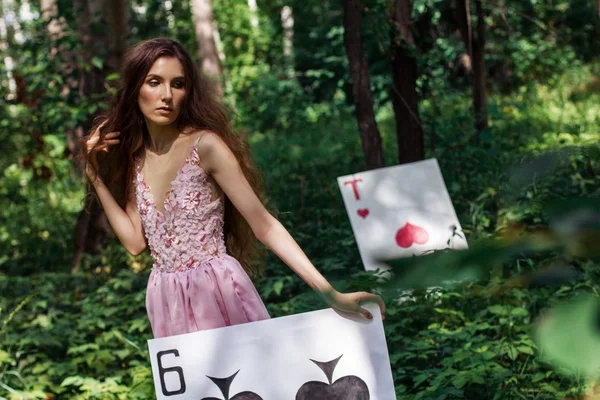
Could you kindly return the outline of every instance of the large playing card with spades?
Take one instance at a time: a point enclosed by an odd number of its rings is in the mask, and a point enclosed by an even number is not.
[[[148,342],[157,400],[396,400],[395,391],[383,326],[378,306],[374,304],[364,305],[375,317],[370,321],[356,321],[340,316],[331,309],[323,310],[152,340]]]
[[[385,265],[377,260],[407,257],[426,254],[433,251],[447,248],[456,249],[464,249],[468,246],[443,179],[437,160],[430,159],[413,163],[367,171],[345,176],[338,177],[338,182],[364,266],[366,270],[386,269]]]

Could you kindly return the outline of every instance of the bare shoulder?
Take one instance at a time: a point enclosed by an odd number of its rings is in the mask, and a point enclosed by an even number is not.
[[[206,157],[211,157],[213,153],[229,149],[227,145],[221,138],[217,133],[210,131],[202,131],[196,140],[196,148],[201,158]]]
[[[202,131],[196,140],[195,146],[202,164],[205,169],[210,170],[214,169],[216,167],[216,163],[228,157],[231,153],[230,149],[220,136],[216,133],[211,131]]]

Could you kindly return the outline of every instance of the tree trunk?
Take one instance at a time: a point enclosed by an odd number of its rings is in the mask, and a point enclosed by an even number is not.
[[[21,26],[18,15],[18,6],[15,2],[15,0],[2,0],[2,14],[6,21],[11,21],[6,25],[7,31],[7,38],[9,43],[13,44],[18,42],[23,43],[23,34]]]
[[[390,35],[391,43],[392,89],[392,101],[395,114],[397,140],[398,144],[398,159],[400,164],[423,160],[424,156],[424,144],[422,127],[418,107],[418,98],[416,90],[416,81],[418,76],[417,61],[414,55],[414,48],[415,44],[411,28],[411,21],[412,5],[409,0],[396,0],[389,16],[392,23]]]
[[[5,9],[3,0],[0,0],[0,55],[5,65],[6,73],[7,75],[9,92],[7,96],[8,100],[15,100],[17,97],[17,84],[13,74],[14,63],[12,58],[9,53],[9,39],[4,9]]]
[[[233,108],[236,109],[236,100],[231,79],[231,76],[226,65],[226,56],[224,52],[222,41],[221,42],[218,26],[213,20],[213,34],[220,64],[222,67],[222,82],[224,82],[226,87],[227,93],[232,94],[229,99]]]
[[[129,11],[125,0],[76,0],[75,5],[78,10],[77,29],[82,39],[82,47],[80,51],[78,64],[79,70],[78,92],[80,98],[89,98],[95,94],[106,93],[105,78],[108,74],[118,71],[121,60],[126,48],[126,39],[129,34]],[[103,243],[110,229],[107,219],[98,201],[93,196],[86,196],[86,201],[83,209],[78,218],[75,231],[73,260],[74,264],[74,271],[78,269],[82,252],[94,254],[100,253]],[[93,115],[86,122],[71,132],[68,141],[74,155],[83,150],[77,147],[78,139],[92,128]],[[92,52],[93,43],[103,42],[107,51],[103,58],[103,64],[102,68],[91,65],[89,69],[84,68],[84,64],[91,64],[91,58],[98,55]],[[98,30],[91,29],[96,24],[106,25],[108,29]],[[83,168],[79,165],[80,174]]]
[[[15,58],[18,62],[20,55],[19,51],[15,51],[24,40],[20,22],[18,18],[18,7],[14,0],[0,0],[0,16],[2,20],[0,29],[1,47],[7,46],[0,51],[2,57],[6,68],[9,90],[8,99],[18,102],[20,101],[20,94],[24,94],[23,89],[25,88],[19,83],[24,83],[24,77],[20,72],[15,70]]]
[[[367,62],[363,52],[361,27],[362,23],[361,6],[361,0],[343,0],[344,12],[344,41],[349,64],[352,83],[352,92],[359,132],[361,137],[363,150],[367,169],[373,169],[385,166],[382,147],[381,138],[375,118],[370,81]]]
[[[41,0],[41,5],[43,18],[47,23],[46,31],[51,41],[50,58],[53,58],[60,51],[56,45],[56,41],[64,35],[63,30],[63,25],[65,21],[64,17],[58,17],[58,8],[55,0]]]
[[[127,43],[131,30],[130,25],[131,11],[127,0],[104,0],[105,5],[103,9],[110,34],[107,36],[108,56],[106,57],[104,70],[105,76],[109,73],[118,72],[123,56],[127,49]]]
[[[248,0],[248,5],[250,13],[250,17],[251,25],[254,28],[258,28],[259,23],[257,13],[257,5],[256,0]]]
[[[486,32],[485,21],[485,17],[481,0],[475,0],[477,23],[476,35],[473,34],[470,13],[469,0],[455,0],[456,8],[456,17],[457,21],[465,47],[469,53],[472,69],[472,95],[475,118],[475,126],[478,132],[487,129],[488,125],[487,95],[486,88],[485,47],[486,42],[485,39]],[[476,138],[478,143],[479,137]]]
[[[286,72],[289,78],[294,77],[294,65],[293,44],[294,22],[293,11],[291,7],[286,5],[282,8],[281,13],[281,20],[283,31],[283,47],[284,63],[286,67]]]
[[[202,71],[208,76],[213,79],[218,95],[223,96],[223,91],[221,81],[221,69],[217,50],[213,33],[213,18],[211,0],[190,0],[192,7],[197,41]]]
[[[475,0],[477,19],[477,39],[473,44],[473,99],[476,121],[476,129],[480,132],[488,128],[488,110],[487,103],[486,80],[485,53],[485,47],[486,43],[485,36],[486,32],[485,21],[485,17],[481,0]]]

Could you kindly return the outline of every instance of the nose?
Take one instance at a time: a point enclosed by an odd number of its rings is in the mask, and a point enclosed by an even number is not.
[[[163,101],[167,102],[172,99],[172,91],[170,85],[166,85],[162,86],[165,88],[162,92],[162,96],[161,96]]]

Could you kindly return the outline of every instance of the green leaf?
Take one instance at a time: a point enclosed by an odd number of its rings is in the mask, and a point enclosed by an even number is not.
[[[80,376],[72,376],[64,379],[60,386],[62,387],[69,386],[80,386],[84,383],[84,379]]]
[[[505,306],[499,305],[492,305],[494,306],[489,306],[487,309],[492,313],[498,315],[505,315],[507,314],[507,310]]]
[[[487,351],[483,353],[482,352],[482,356],[485,361],[488,361],[498,356],[497,355],[497,354],[491,351]]]
[[[123,349],[115,351],[115,353],[120,360],[122,360],[129,356],[131,353],[131,352],[129,348],[124,348],[126,349]]]
[[[102,69],[103,67],[103,60],[100,58],[96,56],[94,56],[91,61],[93,65],[99,69]]]
[[[483,353],[487,351],[489,347],[487,345],[483,345],[485,346],[482,346],[474,350],[477,353]]]
[[[0,364],[4,363],[8,363],[7,364],[12,362],[12,358],[11,358],[9,353],[0,349]]]
[[[280,280],[274,283],[276,284],[273,285],[273,289],[276,294],[277,295],[279,296],[280,295],[283,288],[284,284],[283,280]]]
[[[467,382],[467,380],[463,373],[452,378],[452,383],[455,388],[459,389],[463,387]]]
[[[522,353],[530,355],[534,355],[534,352],[532,348],[528,346],[517,346],[517,350]]]
[[[429,379],[429,375],[427,374],[421,374],[413,378],[414,386],[416,387],[428,379]]]
[[[510,359],[514,361],[518,356],[518,352],[516,348],[510,345],[506,352]]]
[[[469,373],[469,381],[473,383],[480,384],[484,384],[485,382],[485,380],[482,375],[475,373]]]
[[[511,310],[510,315],[515,316],[528,316],[529,314],[528,310],[522,307],[518,307]]]

